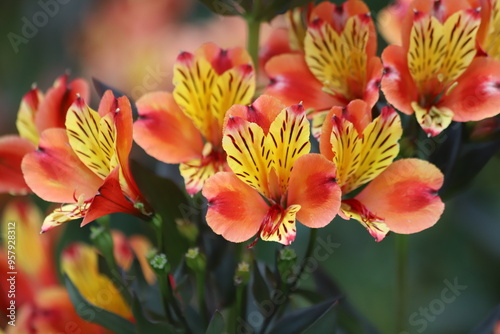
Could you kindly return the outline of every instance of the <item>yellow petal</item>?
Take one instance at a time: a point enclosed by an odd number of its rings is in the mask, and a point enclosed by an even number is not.
[[[337,167],[337,175],[338,185],[342,188],[347,184],[349,180],[360,165],[362,145],[361,139],[358,139],[359,135],[356,129],[352,123],[344,119],[334,116],[333,121],[333,126],[330,139],[332,146],[333,154],[334,152],[333,161]]]
[[[218,124],[222,125],[227,111],[231,106],[236,104],[241,105],[247,105],[251,103],[255,90],[255,79],[253,70],[251,65],[241,65],[239,66],[228,70],[218,77],[217,77],[210,103],[213,117],[217,119]],[[222,135],[222,131],[220,128],[218,135],[220,136],[219,141]]]
[[[35,124],[35,116],[38,111],[38,107],[39,103],[43,100],[44,96],[37,88],[34,88],[26,94],[23,98],[21,102],[17,116],[16,125],[20,136],[29,140],[35,145],[38,145],[39,139],[39,134]]]
[[[450,83],[455,80],[465,71],[476,55],[476,37],[480,22],[480,17],[479,12],[475,9],[470,10],[463,10],[455,13],[448,18],[444,25],[444,38],[447,43],[447,51],[444,57],[441,70],[443,83]]]
[[[115,145],[116,135],[116,131],[112,118],[112,114],[108,114],[101,119],[98,113],[87,106],[81,98],[78,98],[76,102],[69,108],[66,120],[66,129],[69,142],[75,153],[84,164],[97,175],[103,179],[107,177],[112,169],[117,165],[117,161]]]
[[[430,136],[434,136],[440,133],[450,125],[452,121],[453,117],[453,111],[447,108],[443,107],[439,108],[432,105],[430,109],[422,108],[417,102],[412,102],[411,105],[415,112],[416,118],[419,123],[424,131]]]
[[[78,203],[62,205],[62,206],[56,209],[44,219],[41,229],[42,233],[47,231],[53,228],[69,221],[79,219],[84,217],[90,205],[90,202],[85,202],[79,201]]]
[[[490,20],[485,39],[483,43],[483,48],[485,52],[492,57],[497,58],[495,59],[500,59],[500,1],[496,0],[491,9]]]
[[[355,98],[360,92],[350,91],[357,88],[362,89],[366,83],[366,69],[367,59],[366,48],[368,41],[370,32],[369,25],[369,16],[365,14],[350,17],[347,21],[344,30],[340,35],[327,23],[317,19],[308,29],[304,43],[305,47],[305,58],[310,70],[315,76],[328,90],[335,94],[339,94],[349,99]]]
[[[129,320],[132,316],[131,311],[119,291],[108,277],[102,274],[98,270],[98,259],[97,252],[90,246],[83,244],[73,244],[66,249],[63,254],[61,264],[62,272],[66,274],[76,287],[80,293],[87,301],[96,306],[123,317]]]
[[[227,123],[223,140],[223,147],[227,154],[227,162],[229,166],[238,178],[258,191],[263,195],[267,197],[270,195],[268,183],[268,177],[272,162],[273,154],[271,147],[266,144],[266,138],[262,129],[259,125],[247,121],[239,117],[230,117]]]
[[[296,215],[302,206],[299,205],[291,205],[285,210],[280,209],[272,212],[273,208],[271,208],[261,229],[260,235],[262,240],[278,242],[285,245],[290,245],[294,241],[296,233]]]
[[[382,240],[387,234],[390,230],[385,223],[384,219],[378,217],[371,212],[361,203],[355,199],[351,199],[349,200],[342,201],[341,208],[342,213],[344,218],[349,219],[354,219],[361,223],[375,239],[378,242]]]
[[[266,148],[271,149],[272,160],[270,165],[276,172],[281,189],[282,195],[287,191],[290,175],[294,162],[302,155],[309,153],[310,149],[310,145],[309,138],[310,134],[309,123],[306,118],[305,112],[302,105],[294,105],[281,111],[271,125],[265,141]]]
[[[408,66],[410,73],[417,85],[419,92],[423,93],[424,88],[429,84],[429,81],[436,78],[442,66],[444,57],[446,53],[446,42],[444,38],[443,26],[436,18],[430,15],[426,15],[420,12],[416,12],[413,26],[411,30],[410,38],[410,42],[408,54]]]
[[[205,58],[195,57],[191,54],[187,53],[182,53],[179,58],[174,67],[173,81],[175,88],[173,94],[175,101],[187,116],[192,119],[195,126],[207,140],[212,140],[213,136],[218,136],[218,132],[221,131],[217,115],[213,114],[210,101],[213,88],[217,79],[217,75],[211,65]]]
[[[396,111],[391,107],[387,107],[382,110],[382,114],[369,124],[364,130],[362,136],[359,166],[349,179],[343,190],[348,192],[372,180],[389,166],[399,153],[399,146],[398,142],[402,135],[402,130],[400,118]]]

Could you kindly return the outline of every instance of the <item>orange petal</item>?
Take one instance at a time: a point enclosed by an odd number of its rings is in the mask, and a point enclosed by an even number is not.
[[[333,105],[344,105],[348,102],[342,98],[338,98],[326,93],[322,90],[323,86],[310,71],[304,59],[304,56],[299,54],[285,54],[271,58],[267,63],[265,67],[266,72],[271,81],[266,88],[264,93],[278,98],[287,105],[297,104],[301,101],[306,109],[312,108],[319,111],[330,109]]]
[[[287,29],[282,28],[278,28],[273,30],[264,45],[262,45],[259,51],[259,57],[260,67],[264,68],[265,64],[273,57],[282,54],[290,53],[293,51],[290,46],[289,33]]]
[[[354,219],[361,223],[375,240],[377,243],[384,239],[387,234],[390,230],[385,223],[384,219],[379,217],[375,215],[366,208],[361,202],[354,198],[350,198],[342,201],[341,208],[339,215],[343,218],[347,220]]]
[[[382,52],[382,59],[384,66],[384,74],[381,81],[381,89],[384,94],[387,101],[400,111],[409,115],[413,114],[413,110],[410,104],[414,101],[418,101],[418,90],[410,74],[406,60],[406,54],[403,48],[399,46],[391,45]]]
[[[150,241],[145,237],[141,235],[134,235],[129,238],[128,241],[133,251],[139,262],[144,276],[146,280],[149,284],[153,284],[156,280],[156,276],[151,267],[147,258],[147,254],[151,251],[153,247]]]
[[[298,204],[302,207],[297,213],[296,218],[303,224],[309,227],[314,228],[322,227],[331,222],[338,212],[340,206],[341,192],[336,180],[336,168],[334,164],[319,154],[308,154],[299,158],[295,163],[291,174],[288,192],[288,205]]]
[[[153,92],[142,96],[136,103],[139,115],[139,119],[134,124],[134,139],[148,154],[161,161],[168,163],[179,163],[188,161],[192,159],[199,158],[203,149],[203,141],[199,132],[194,126],[192,122],[180,109],[175,102],[171,94],[167,92]]]
[[[203,191],[203,195],[207,198],[208,204],[208,210],[206,218],[208,224],[215,232],[231,242],[242,242],[247,240],[256,234],[260,227],[261,223],[269,208],[258,192],[238,179],[233,173],[227,172],[220,172],[210,178],[205,184]]]
[[[376,104],[379,99],[380,92],[380,85],[383,74],[383,65],[381,59],[378,57],[373,57],[368,59],[367,70],[367,83],[365,89],[364,94],[362,98],[368,105],[370,109]]]
[[[117,166],[105,180],[103,184],[99,189],[97,194],[92,201],[84,218],[81,224],[83,226],[103,216],[113,213],[121,212],[136,216],[140,218],[146,218],[139,209],[135,207],[133,203],[126,198],[119,183],[119,169]]]
[[[195,55],[200,56],[204,58],[210,62],[213,68],[219,75],[223,73],[231,68],[236,67],[240,65],[247,65],[252,63],[251,58],[245,48],[239,47],[231,48],[227,49],[223,49],[218,46],[214,43],[206,43],[196,50]]]
[[[90,96],[90,93],[88,85],[86,81],[82,79],[76,79],[68,83],[68,75],[66,74],[61,76],[55,81],[54,86],[47,91],[45,98],[40,104],[38,113],[36,114],[35,121],[39,133],[42,133],[46,129],[55,127],[64,128],[65,124],[66,114],[69,108],[79,95],[85,100],[89,100]]]
[[[457,86],[453,88],[447,97],[443,97],[444,100],[440,106],[448,108],[454,112],[453,120],[461,122],[470,121],[476,121],[497,115],[500,111],[499,107],[500,103],[500,60],[496,60],[491,58],[480,57],[473,60],[470,66],[458,80]]]
[[[30,190],[25,181],[23,175],[21,168],[21,163],[25,155],[35,150],[35,146],[28,140],[14,135],[9,135],[0,137],[0,193],[23,194],[30,192]]]
[[[444,209],[444,205],[437,193],[443,183],[443,175],[438,168],[428,162],[417,159],[403,159],[395,162],[369,184],[356,198],[377,216],[383,218],[391,231],[403,234],[409,234],[418,232],[433,226],[438,220]]]
[[[68,139],[64,129],[48,129],[41,134],[39,149],[26,155],[22,163],[22,169],[26,182],[29,186],[38,196],[47,201],[62,203],[71,203],[82,194],[85,200],[91,198],[97,193],[97,190],[102,183],[102,180],[86,167],[75,154],[69,145]]]
[[[227,111],[224,127],[227,125],[227,120],[231,117],[239,117],[249,122],[258,124],[263,130],[266,135],[269,131],[270,126],[277,116],[286,106],[278,99],[269,95],[261,95],[250,105],[234,105]]]

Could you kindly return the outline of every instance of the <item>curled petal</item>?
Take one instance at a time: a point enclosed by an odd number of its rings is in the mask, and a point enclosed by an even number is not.
[[[344,98],[331,95],[323,91],[323,86],[310,71],[304,59],[304,56],[299,54],[285,54],[271,58],[267,63],[265,67],[266,72],[270,79],[270,83],[264,93],[278,98],[287,105],[297,104],[302,101],[305,109],[312,108],[319,111],[330,109],[333,105],[345,105],[347,101]]]
[[[434,225],[441,215],[444,209],[444,204],[436,193],[443,184],[443,175],[437,167],[425,161],[417,159],[402,159],[393,163],[356,196],[357,200],[364,204],[373,214],[384,219],[390,230],[402,234],[409,234],[419,232]]]
[[[68,75],[66,74],[59,77],[55,82],[52,88],[48,90],[43,101],[39,104],[39,110],[35,117],[35,121],[39,133],[42,133],[45,129],[57,127],[58,128],[64,128],[65,124],[66,114],[69,108],[77,98],[78,95],[85,100],[89,100],[90,96],[90,92],[89,87],[86,81],[82,79],[76,79],[68,83]]]
[[[41,229],[41,233],[44,233],[52,229],[65,223],[70,221],[79,219],[84,218],[88,211],[90,204],[89,202],[78,201],[77,203],[71,204],[62,205],[58,208],[57,208],[44,219]]]
[[[295,240],[296,232],[296,215],[302,206],[298,205],[291,205],[286,209],[281,208],[279,205],[273,205],[268,211],[261,224],[260,233],[261,240],[278,242],[284,245],[290,245]]]
[[[22,163],[22,169],[26,182],[33,192],[46,201],[62,203],[72,203],[83,194],[85,200],[93,197],[102,183],[102,180],[85,166],[75,154],[71,148],[65,130],[61,129],[49,129],[43,132],[38,149],[26,155]]]
[[[334,164],[319,154],[314,154],[310,153],[300,157],[295,162],[290,178],[287,203],[290,205],[297,204],[301,207],[296,216],[301,223],[312,228],[319,228],[324,226],[331,222],[338,212],[340,205],[341,190],[336,181],[336,168]]]
[[[134,140],[150,155],[161,161],[168,163],[179,163],[188,161],[192,159],[199,158],[203,149],[203,141],[199,132],[194,126],[192,122],[181,110],[175,102],[171,94],[167,92],[153,92],[142,96],[136,103],[139,115],[139,119],[134,124]]]
[[[0,137],[0,193],[23,194],[30,192],[30,189],[24,179],[21,167],[22,161],[25,155],[35,150],[35,146],[28,140],[17,136],[9,135]]]
[[[452,88],[442,106],[448,108],[453,111],[453,120],[461,122],[470,121],[476,121],[496,115],[500,112],[500,61],[491,58],[479,57],[474,60],[469,67],[459,79],[456,87]]]
[[[242,242],[247,240],[253,236],[258,232],[262,221],[268,211],[269,207],[261,197],[258,192],[238,179],[233,173],[227,172],[220,172],[208,179],[202,191],[208,202],[207,222],[214,232],[221,235],[226,239],[232,242]]]
[[[347,220],[354,219],[361,223],[368,231],[372,237],[374,237],[375,241],[379,242],[384,239],[387,234],[390,230],[385,223],[384,219],[379,217],[375,215],[366,208],[361,202],[356,199],[348,199],[342,201],[341,207],[342,217]]]

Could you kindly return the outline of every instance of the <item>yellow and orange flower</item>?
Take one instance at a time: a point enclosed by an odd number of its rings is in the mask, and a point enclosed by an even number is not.
[[[415,113],[417,119],[423,130],[430,136],[436,135],[448,127],[452,120],[460,122],[476,121],[499,114],[498,105],[500,101],[500,61],[487,57],[477,56],[476,45],[476,38],[481,19],[479,10],[472,8],[465,2],[436,2],[430,1],[414,1],[411,20],[406,20],[409,24],[403,27],[402,38],[402,46],[391,45],[385,49],[382,55],[385,71],[381,84],[381,88],[388,102],[404,113],[409,114]]]
[[[200,47],[195,54],[183,52],[178,56],[174,69],[174,81],[175,88],[172,94],[165,92],[155,92],[147,94],[136,102],[140,118],[134,123],[134,140],[150,155],[161,161],[168,163],[180,163],[180,171],[185,181],[187,191],[191,196],[200,191],[205,181],[217,172],[227,169],[225,154],[222,148],[222,125],[227,110],[234,104],[249,104],[252,100],[255,90],[255,78],[250,56],[243,48],[222,49],[211,42]]]
[[[42,220],[42,216],[38,208],[30,202],[17,199],[8,203],[4,210],[2,218],[2,229],[3,241],[0,251],[2,258],[6,259],[13,253],[8,253],[9,245],[14,245],[15,259],[12,265],[3,260],[0,264],[3,273],[16,272],[15,277],[16,290],[15,305],[17,311],[16,316],[15,326],[7,326],[7,334],[43,333],[62,333],[72,328],[79,329],[83,332],[105,333],[102,327],[83,321],[77,314],[70,300],[68,293],[58,282],[53,253],[56,243],[57,233],[40,236],[39,231]],[[11,302],[8,298],[9,283],[5,278],[0,283],[0,305],[5,311]],[[0,323],[2,327],[9,319],[3,316]],[[7,240],[13,240],[12,244]]]
[[[69,108],[65,123],[66,129],[54,128],[43,131],[37,150],[26,155],[22,163],[22,168],[27,184],[39,197],[50,202],[69,203],[58,208],[46,218],[42,227],[42,233],[69,220],[83,218],[82,226],[104,215],[116,212],[123,212],[143,217],[149,213],[148,208],[131,174],[128,159],[132,144],[132,113],[129,100],[125,97],[115,98],[111,91],[107,91],[102,98],[98,113],[85,104],[83,98],[79,97]]]
[[[377,241],[381,241],[389,231],[405,234],[416,233],[435,224],[444,210],[444,205],[437,194],[443,182],[443,174],[433,165],[420,159],[403,159],[393,162],[399,152],[399,140],[403,132],[399,116],[392,107],[385,107],[377,118],[372,120],[371,109],[363,100],[354,100],[345,108],[333,107],[325,120],[320,141],[320,150],[324,156],[335,163],[337,167],[337,180],[344,196],[341,206],[341,216],[345,219],[353,218],[359,221]],[[369,183],[360,193],[353,197],[348,194]]]
[[[56,127],[64,128],[64,123],[66,112],[69,107],[74,101],[78,93],[86,99],[89,95],[89,91],[88,84],[82,79],[78,79],[68,82],[68,75],[63,75],[54,81],[53,87],[49,89],[45,95],[35,86],[27,93],[22,98],[17,117],[16,125],[20,136],[14,135],[9,135],[0,137],[0,193],[25,194],[31,191],[24,181],[21,169],[21,163],[23,158],[26,154],[35,150],[38,144],[40,135],[45,129]]]
[[[264,93],[280,98],[285,104],[291,104],[302,100],[306,109],[313,109],[319,112],[313,120],[313,134],[317,137],[327,111],[333,106],[345,106],[353,99],[363,99],[371,106],[375,105],[379,95],[379,84],[382,73],[382,65],[380,58],[376,57],[376,39],[375,28],[368,8],[363,1],[355,0],[349,0],[339,6],[325,1],[316,6],[308,18],[309,22],[303,42],[304,53],[283,54],[272,58],[267,62],[265,69],[271,81]],[[301,37],[300,31],[294,35]]]
[[[319,228],[328,224],[338,212],[340,201],[340,189],[336,181],[336,169],[334,164],[318,154],[310,154],[309,125],[302,105],[294,105],[287,108],[276,98],[263,95],[250,106],[235,105],[227,112],[223,143],[223,147],[227,154],[227,162],[232,171],[219,172],[206,181],[202,194],[208,199],[207,222],[214,232],[233,242],[244,242],[256,234],[263,240],[274,241],[287,245],[294,241],[296,233],[296,220],[311,228]]]
[[[500,59],[500,1],[496,0],[474,0],[478,3],[477,6],[481,6],[481,25],[478,32],[478,41],[482,51],[486,53],[489,56],[496,59]]]

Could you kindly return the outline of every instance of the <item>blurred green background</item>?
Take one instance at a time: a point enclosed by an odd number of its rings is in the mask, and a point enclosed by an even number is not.
[[[89,80],[93,76],[126,92],[154,89],[169,89],[169,67],[180,48],[193,50],[204,41],[213,41],[224,47],[231,47],[244,41],[244,26],[235,19],[213,17],[203,6],[191,1],[170,1],[159,10],[141,12],[137,20],[132,9],[136,6],[145,6],[152,1],[122,1],[129,9],[118,11],[120,1],[79,1],[75,0],[33,1],[8,0],[0,2],[0,134],[16,133],[14,123],[20,100],[35,81],[44,92],[60,74],[70,69],[73,77],[82,75]],[[497,154],[480,173],[470,188],[447,202],[445,214],[433,228],[409,237],[410,256],[409,313],[413,320],[407,323],[407,333],[467,333],[489,313],[500,301],[500,160]],[[377,244],[360,224],[337,219],[319,233],[322,239],[329,238],[340,246],[321,265],[339,285],[353,306],[369,320],[382,333],[394,333],[395,299],[395,238],[392,234]],[[452,303],[441,302],[443,289],[456,280],[462,288]],[[31,37],[22,37],[26,20],[32,22],[36,14],[40,20]],[[56,3],[57,7],[45,21],[39,13],[45,9],[41,4]],[[366,1],[374,14],[387,5],[388,1]],[[307,238],[307,231],[300,232],[294,245],[300,253]],[[430,307],[437,311],[425,322],[421,309]],[[258,253],[274,250],[274,246],[258,243]],[[156,35],[150,32],[158,30],[162,31]]]

